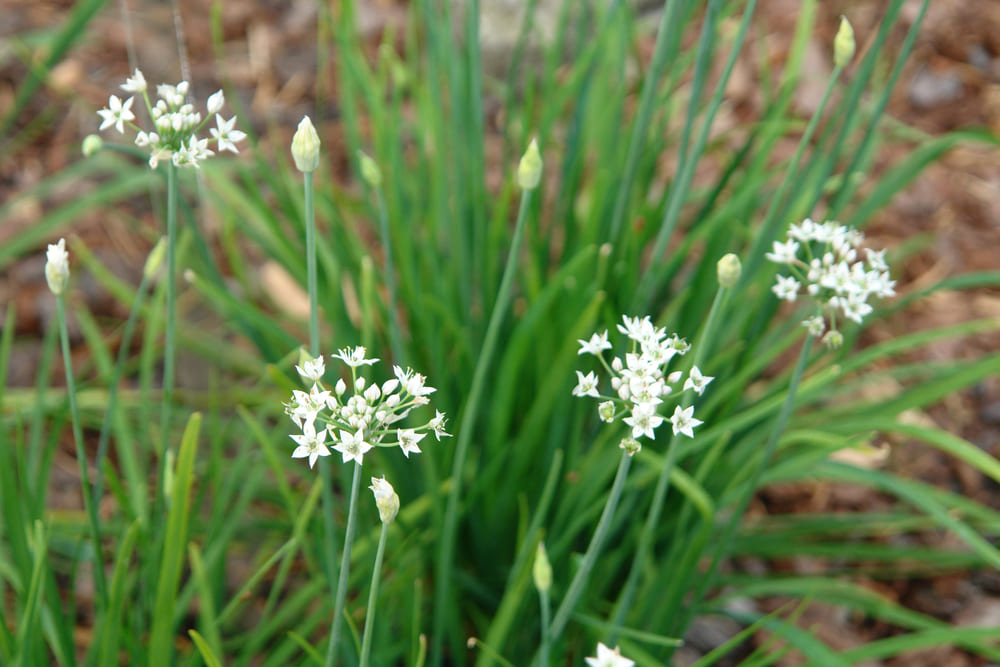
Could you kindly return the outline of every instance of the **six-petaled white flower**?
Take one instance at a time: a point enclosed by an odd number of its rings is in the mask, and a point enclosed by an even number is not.
[[[369,359],[365,357],[366,349],[364,346],[358,346],[354,348],[345,348],[339,349],[337,354],[332,355],[332,357],[340,359],[350,367],[355,368],[366,365],[371,365],[379,360],[376,358]]]
[[[670,419],[673,429],[674,435],[681,434],[693,439],[693,428],[703,423],[703,422],[693,416],[694,408],[691,406],[683,410],[680,406],[676,406],[673,414]]]
[[[343,463],[347,463],[352,460],[356,461],[360,466],[363,462],[363,456],[374,447],[374,446],[365,440],[363,431],[359,430],[353,433],[344,430],[340,430],[338,444],[334,446],[334,449],[342,453]]]
[[[634,667],[635,663],[634,661],[622,656],[618,647],[611,649],[602,643],[598,643],[596,657],[585,657],[588,667]]]
[[[133,120],[135,117],[130,109],[134,101],[134,97],[129,97],[124,103],[115,95],[111,95],[109,99],[109,104],[108,108],[99,110],[98,113],[103,120],[98,130],[103,130],[113,126],[120,133],[124,133],[124,123]]]
[[[314,466],[319,456],[329,456],[330,452],[325,443],[328,429],[324,428],[317,432],[312,422],[306,422],[303,426],[303,434],[289,436],[299,445],[292,453],[292,458],[303,458],[308,457],[310,469]]]
[[[587,354],[591,354],[599,356],[603,350],[611,349],[612,345],[608,340],[608,333],[606,329],[603,333],[594,333],[588,341],[577,339],[580,344],[580,349],[577,355]]]
[[[696,366],[693,366],[689,374],[688,378],[685,382],[683,388],[684,390],[693,389],[698,395],[702,395],[705,388],[715,377],[709,376],[704,376]]]
[[[589,372],[585,375],[579,371],[575,371],[578,377],[578,383],[572,392],[574,396],[589,396],[598,397],[600,396],[597,389],[598,379],[594,372]]]
[[[427,433],[418,433],[412,429],[399,429],[397,433],[397,439],[400,447],[407,459],[410,453],[420,453],[421,451],[418,445],[419,441],[426,437]]]

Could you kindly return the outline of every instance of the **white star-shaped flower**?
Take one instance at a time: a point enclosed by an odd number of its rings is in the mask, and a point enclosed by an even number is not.
[[[693,439],[693,428],[704,423],[693,416],[694,410],[693,406],[683,409],[676,405],[674,413],[670,418],[673,428],[674,435],[682,434]]]
[[[98,130],[103,130],[109,127],[114,126],[119,133],[124,133],[124,122],[133,120],[135,117],[130,108],[134,100],[134,97],[129,97],[124,103],[115,95],[111,95],[109,99],[109,104],[108,108],[99,110],[98,113],[103,120]]]
[[[699,395],[702,395],[705,388],[714,378],[714,376],[704,376],[696,366],[693,366],[688,378],[684,383],[683,390],[692,389]]]
[[[408,458],[410,453],[420,453],[421,451],[418,445],[419,441],[426,437],[427,433],[418,433],[412,429],[398,429],[397,436],[398,443],[405,456]]]
[[[632,427],[632,438],[638,438],[644,436],[651,439],[655,439],[654,429],[658,427],[664,420],[655,410],[655,405],[640,403],[634,406],[629,417],[622,419],[625,423]]]
[[[634,667],[635,663],[634,661],[622,656],[618,647],[611,649],[602,643],[598,643],[597,648],[597,657],[585,657],[588,667]]]
[[[365,359],[366,349],[364,346],[358,346],[354,348],[347,348],[339,349],[337,354],[331,356],[334,358],[339,358],[346,364],[351,367],[359,367],[365,365],[371,365],[378,361],[378,358]]]
[[[303,458],[308,457],[310,468],[314,467],[315,463],[320,456],[329,456],[330,452],[325,443],[327,432],[325,428],[317,432],[312,421],[307,421],[303,426],[303,434],[289,436],[299,445],[292,453],[292,458]]]
[[[340,434],[340,442],[333,448],[342,453],[343,464],[355,459],[360,466],[363,462],[363,455],[373,448],[374,446],[364,440],[363,431],[359,430],[353,433],[341,429]]]
[[[295,367],[300,376],[317,383],[323,376],[325,372],[324,357],[322,355],[310,360],[303,362],[302,366],[296,365]]]
[[[142,72],[137,67],[132,76],[126,79],[126,83],[120,87],[127,92],[140,94],[145,92],[147,89],[147,83]]]
[[[784,300],[792,302],[796,300],[797,295],[801,285],[794,277],[777,275],[776,278],[776,283],[772,288],[772,290],[778,298]]]
[[[602,334],[594,333],[588,341],[577,339],[581,346],[578,355],[587,354],[592,354],[598,357],[603,350],[613,348],[608,339],[608,332],[606,329]]]
[[[235,143],[245,139],[247,135],[243,132],[234,128],[236,117],[235,115],[227,121],[217,114],[216,117],[216,128],[210,128],[210,132],[213,138],[218,141],[218,151],[228,150],[234,153],[239,153]]]
[[[572,390],[572,394],[579,397],[586,396],[601,397],[597,390],[598,378],[594,372],[589,372],[585,375],[579,371],[575,371],[578,377],[578,385]]]

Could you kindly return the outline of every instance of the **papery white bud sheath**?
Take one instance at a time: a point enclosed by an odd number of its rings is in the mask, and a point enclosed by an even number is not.
[[[741,263],[739,257],[733,253],[729,253],[722,257],[717,263],[717,276],[720,287],[731,288],[737,284],[741,274]]]
[[[533,566],[533,578],[537,589],[542,592],[548,591],[552,583],[552,568],[543,542],[539,542],[537,546],[536,554]]]
[[[372,484],[369,488],[372,490],[382,523],[389,523],[394,520],[398,512],[400,505],[400,501],[391,484],[386,481],[385,478],[371,478]]]
[[[532,140],[520,161],[517,172],[518,185],[525,190],[531,190],[536,188],[539,184],[543,169],[543,163],[536,139]]]
[[[223,91],[220,89],[209,97],[207,101],[207,107],[208,115],[216,114],[221,110],[225,102]]]
[[[292,140],[291,150],[297,169],[304,173],[314,172],[318,167],[319,161],[320,139],[309,117],[305,116],[300,122]]]
[[[377,164],[370,156],[359,150],[358,155],[360,166],[361,176],[368,186],[374,188],[378,188],[382,182],[382,177],[381,172]]]
[[[851,25],[847,19],[842,16],[840,25],[834,41],[834,64],[838,67],[842,67],[846,66],[854,55],[856,47],[854,33]]]
[[[69,276],[68,254],[65,248],[65,241],[62,237],[57,243],[48,245],[47,252],[47,261],[45,267],[45,274],[48,285],[53,294],[58,295],[63,293]]]

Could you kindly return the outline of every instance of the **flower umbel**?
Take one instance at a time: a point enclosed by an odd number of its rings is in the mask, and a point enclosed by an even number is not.
[[[170,158],[176,166],[199,166],[200,162],[214,153],[207,147],[210,140],[196,136],[211,116],[215,114],[217,127],[210,130],[212,140],[217,142],[217,151],[227,150],[237,153],[236,143],[246,138],[246,134],[235,128],[235,116],[227,121],[218,113],[226,103],[221,89],[209,97],[206,105],[207,115],[204,119],[186,99],[190,84],[184,80],[176,85],[161,84],[156,87],[156,105],[151,102],[148,85],[142,72],[137,69],[120,88],[133,95],[123,101],[115,95],[110,95],[108,107],[97,112],[102,120],[99,129],[104,130],[113,127],[119,134],[124,134],[126,124],[136,132],[134,143],[138,146],[149,150],[149,165],[155,169],[160,160]],[[131,109],[136,95],[141,95],[152,123],[150,130],[143,130],[134,123],[135,115]]]
[[[863,233],[835,222],[816,223],[807,218],[802,223],[791,225],[786,242],[774,242],[772,252],[766,254],[767,260],[790,267],[791,276],[778,275],[772,290],[778,298],[792,303],[801,295],[804,287],[805,295],[816,303],[817,313],[802,322],[812,336],[821,336],[826,332],[824,340],[828,346],[835,346],[842,337],[837,328],[837,316],[859,323],[874,310],[868,302],[871,297],[883,298],[895,295],[895,281],[891,280],[884,257],[884,251],[863,250],[865,258],[861,260]],[[827,316],[830,322],[828,332],[826,325]]]
[[[299,446],[292,455],[296,458],[310,457],[310,466],[314,465],[316,457],[330,455],[325,443],[327,435],[332,442],[331,448],[340,453],[344,464],[354,461],[361,465],[366,454],[377,447],[398,447],[407,458],[412,454],[421,452],[419,444],[431,432],[437,440],[451,435],[445,431],[446,414],[435,410],[435,416],[419,426],[404,428],[398,426],[414,409],[430,402],[428,395],[436,390],[426,385],[426,377],[408,368],[394,367],[395,376],[379,385],[358,374],[360,369],[374,364],[379,360],[366,358],[365,347],[343,348],[333,358],[341,360],[350,369],[350,382],[339,379],[331,390],[324,387],[323,379],[326,369],[322,356],[303,360],[296,367],[298,374],[312,386],[309,391],[294,390],[291,399],[285,406],[285,411],[303,434],[290,436]]]
[[[603,356],[603,351],[612,348],[607,331],[596,333],[588,340],[580,340],[580,354],[593,354],[612,376],[610,385],[614,395],[601,395],[599,388],[599,377],[593,372],[584,373],[576,371],[578,382],[572,391],[575,396],[588,396],[600,399],[598,413],[602,422],[613,423],[619,416],[630,430],[619,446],[631,455],[641,450],[640,438],[656,439],[655,431],[665,420],[659,409],[668,396],[675,394],[675,385],[681,381],[684,374],[680,371],[666,372],[673,357],[685,355],[691,347],[675,334],[668,335],[665,329],[655,327],[649,317],[635,318],[624,316],[623,321],[617,328],[631,340],[631,349],[623,357],[614,357],[609,365]],[[703,375],[697,367],[693,367],[676,395],[691,389],[699,396],[714,378]],[[693,428],[703,423],[693,417],[693,406],[683,412],[683,418],[671,418],[675,432],[693,438]]]

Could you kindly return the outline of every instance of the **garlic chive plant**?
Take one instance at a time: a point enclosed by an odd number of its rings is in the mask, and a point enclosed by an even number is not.
[[[353,475],[344,545],[335,598],[335,606],[327,652],[327,665],[334,663],[346,596],[360,476],[365,455],[377,448],[399,447],[405,457],[421,452],[420,443],[431,432],[437,441],[451,435],[445,431],[446,415],[439,411],[429,420],[415,427],[401,428],[401,423],[415,408],[430,404],[430,396],[436,389],[426,385],[426,377],[409,368],[393,367],[394,378],[377,385],[358,372],[378,362],[378,358],[368,358],[366,349],[360,346],[341,349],[331,358],[338,359],[350,369],[350,383],[340,378],[332,388],[327,388],[321,379],[326,371],[324,359],[318,356],[295,367],[299,375],[311,384],[309,391],[294,390],[290,402],[284,404],[286,413],[302,433],[290,436],[297,445],[292,454],[292,458],[307,458],[312,468],[320,457],[330,456],[334,451],[340,454],[344,464],[353,463]],[[373,482],[377,501],[385,502],[387,492],[382,484]],[[380,515],[388,515],[380,504]]]
[[[670,422],[674,436],[681,435],[691,438],[702,421],[694,417],[694,406],[681,406],[680,397],[689,390],[700,396],[714,378],[703,375],[696,365],[692,367],[682,385],[683,370],[667,371],[673,358],[683,356],[692,348],[685,340],[653,325],[650,317],[626,317],[616,328],[630,340],[630,349],[623,356],[614,356],[610,363],[605,359],[604,352],[613,348],[606,331],[595,333],[587,340],[580,340],[579,355],[594,355],[610,377],[610,394],[602,394],[599,389],[599,378],[592,370],[586,374],[576,370],[578,381],[572,392],[574,396],[598,398],[597,412],[601,421],[611,424],[620,420],[628,429],[618,444],[623,453],[617,473],[603,511],[586,552],[548,629],[549,640],[554,641],[560,637],[582,593],[601,550],[622,492],[632,458],[642,447],[640,439],[655,440],[657,430],[665,422]],[[672,414],[665,419],[663,404],[672,399],[675,405]]]
[[[101,533],[96,504],[97,500],[92,494],[75,386],[70,350],[65,308],[65,298],[64,294],[70,274],[68,253],[65,247],[65,240],[61,238],[58,243],[48,245],[46,256],[45,277],[50,290],[56,298],[59,333],[65,373],[67,394],[69,404],[73,435],[80,472],[80,477],[85,510],[87,515],[94,556],[93,571],[95,587],[97,594],[98,610],[107,610],[108,592],[104,571],[105,567],[101,555]]]
[[[166,301],[163,388],[161,402],[161,440],[159,444],[159,479],[163,491],[166,455],[169,439],[171,406],[173,395],[175,366],[176,294],[176,264],[178,189],[176,169],[183,167],[198,167],[203,160],[214,154],[209,147],[210,139],[197,136],[214,114],[216,127],[209,129],[217,150],[238,153],[236,144],[246,138],[246,134],[235,128],[236,116],[226,119],[220,113],[225,103],[223,91],[219,90],[208,98],[204,118],[187,99],[190,87],[189,81],[182,81],[176,85],[161,84],[156,87],[156,103],[151,102],[149,86],[141,70],[136,69],[121,87],[130,96],[123,101],[116,95],[111,95],[107,107],[97,112],[101,119],[99,130],[113,129],[124,135],[126,126],[135,132],[134,143],[149,152],[149,166],[156,169],[161,160],[166,161],[167,196],[166,232]],[[136,116],[132,109],[136,95],[141,96],[152,125],[147,131],[135,123]]]

